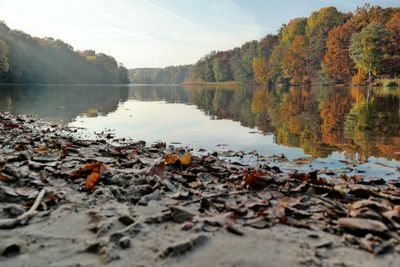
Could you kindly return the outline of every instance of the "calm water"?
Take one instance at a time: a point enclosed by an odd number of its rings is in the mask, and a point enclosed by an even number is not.
[[[250,151],[255,150],[266,156],[284,153],[289,159],[310,156],[318,158],[312,163],[317,167],[346,168],[345,160],[360,163],[360,171],[377,176],[400,177],[396,168],[400,167],[400,88],[376,88],[372,89],[353,87],[315,87],[303,88],[299,87],[270,89],[242,87],[233,89],[215,88],[186,88],[178,86],[67,86],[51,85],[19,86],[1,85],[0,90],[0,110],[16,114],[34,114],[40,117],[79,127],[85,127],[84,135],[94,138],[94,132],[112,129],[118,137],[126,137],[138,140],[154,141],[163,140],[169,143],[178,143],[196,148],[205,148],[209,150],[239,150]]]

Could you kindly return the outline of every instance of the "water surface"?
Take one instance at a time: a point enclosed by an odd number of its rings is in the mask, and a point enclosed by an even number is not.
[[[0,89],[0,110],[18,114],[32,114],[51,120],[86,129],[83,133],[87,138],[94,138],[97,131],[111,130],[119,137],[124,137],[151,142],[158,140],[212,150],[231,150],[257,151],[266,156],[282,153],[290,159],[309,156],[316,157],[312,164],[315,168],[330,168],[339,169],[348,168],[350,162],[361,163],[356,172],[383,177],[399,177],[396,167],[400,167],[400,89],[348,87],[299,87],[266,89],[243,86],[239,88],[210,88],[171,86],[87,86],[53,85],[2,85]]]

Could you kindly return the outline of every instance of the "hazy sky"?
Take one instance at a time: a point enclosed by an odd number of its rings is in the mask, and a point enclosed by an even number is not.
[[[0,0],[0,20],[4,20],[10,28],[22,30],[32,35],[42,37],[49,36],[61,39],[70,44],[77,50],[91,49],[109,54],[113,56],[128,67],[161,67],[169,65],[173,65],[193,63],[211,50],[223,50],[232,48],[250,40],[259,39],[268,33],[275,33],[280,25],[295,17],[309,16],[311,12],[325,6],[333,5],[342,11],[350,11],[365,3],[365,0],[339,0],[335,1],[289,0],[155,0]],[[385,6],[400,6],[400,0],[380,0],[368,2]]]

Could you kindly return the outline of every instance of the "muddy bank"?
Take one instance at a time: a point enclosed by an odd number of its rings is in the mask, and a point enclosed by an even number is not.
[[[109,134],[100,135],[98,140],[81,140],[72,137],[75,130],[41,121],[29,116],[0,115],[0,266],[97,266],[104,263],[113,266],[300,266],[400,266],[400,180],[366,179],[361,175],[351,176],[345,175],[326,177],[329,170],[299,172],[283,170],[272,163],[284,159],[269,160],[261,157],[254,165],[223,161],[217,153],[195,153],[187,149],[170,146],[161,143],[146,145],[144,141],[118,140]]]

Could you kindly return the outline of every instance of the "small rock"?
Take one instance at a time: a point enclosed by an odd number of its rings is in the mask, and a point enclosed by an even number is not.
[[[209,238],[209,237],[203,234],[200,234],[188,240],[178,243],[172,245],[166,248],[160,256],[162,258],[179,256],[184,254],[192,250],[197,247],[201,246],[207,242]]]
[[[0,255],[6,257],[13,257],[18,255],[21,253],[23,245],[22,242],[24,241],[13,239],[8,239],[4,240],[1,240],[0,249]]]
[[[132,224],[133,222],[134,224],[134,219],[128,215],[122,215],[118,218],[119,222],[120,222],[125,225],[127,226]]]
[[[171,217],[174,222],[179,223],[183,223],[190,220],[194,217],[194,213],[193,213],[189,210],[183,207],[179,206],[172,206],[171,208],[170,206]]]
[[[181,225],[181,230],[186,231],[190,230],[194,227],[194,223],[189,221],[184,223]]]
[[[122,249],[126,249],[130,247],[131,243],[131,241],[129,237],[127,236],[122,237],[119,241],[119,245]]]

